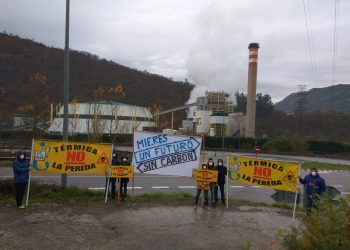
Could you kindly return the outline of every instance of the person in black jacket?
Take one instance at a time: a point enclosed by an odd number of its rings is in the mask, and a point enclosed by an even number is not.
[[[110,179],[109,182],[111,186],[111,193],[112,199],[115,199],[116,195],[115,197],[116,191],[115,193],[116,189],[116,178],[109,178]],[[112,164],[113,166],[118,165],[118,160],[117,155],[118,154],[114,153],[112,155]],[[108,179],[107,177],[106,179],[106,189],[104,190],[107,190]]]
[[[217,197],[217,193],[215,193],[215,188],[217,187],[217,183],[216,182],[212,182],[208,185],[210,186],[211,202],[212,207],[215,208],[215,200],[219,199]],[[217,170],[217,169],[212,158],[209,158],[208,161],[208,170]]]
[[[30,165],[29,161],[26,159],[26,155],[24,151],[19,151],[16,158],[13,163],[14,180],[15,188],[15,195],[17,206],[20,208],[26,208],[22,204],[24,192],[29,180],[29,172],[31,168]]]
[[[129,180],[129,178],[120,178],[120,194],[122,201],[125,201],[125,199],[127,195],[127,187]],[[128,160],[126,156],[124,156],[123,158],[122,156],[121,163],[120,161],[119,165],[126,166],[130,166],[130,162],[128,162]]]
[[[218,171],[218,179],[217,186],[215,186],[215,204],[217,204],[218,200],[218,190],[220,187],[221,200],[223,205],[226,205],[225,194],[225,187],[227,171],[227,167],[223,165],[223,160],[221,159],[219,159],[216,167]]]

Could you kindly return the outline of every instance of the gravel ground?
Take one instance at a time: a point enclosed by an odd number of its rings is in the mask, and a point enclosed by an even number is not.
[[[244,245],[251,243],[251,249],[282,249],[281,244],[271,244],[277,232],[281,227],[288,228],[291,224],[292,211],[268,207],[238,206],[232,206],[228,209],[220,206],[210,211],[200,208],[194,210],[189,204],[136,204],[128,203],[118,206],[113,201],[105,205],[101,202],[91,202],[85,204],[73,205],[43,204],[25,209],[20,209],[13,207],[0,207],[0,249],[242,249]],[[301,218],[296,217],[296,226]]]

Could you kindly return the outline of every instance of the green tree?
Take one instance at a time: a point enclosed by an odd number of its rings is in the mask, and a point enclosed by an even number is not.
[[[259,117],[266,117],[271,115],[274,109],[274,106],[271,99],[271,96],[267,94],[263,95],[262,93],[258,93],[256,96],[256,116]],[[237,91],[235,94],[237,105],[235,108],[235,112],[241,112],[246,113],[247,99],[247,95],[244,94]]]
[[[256,96],[256,115],[259,117],[264,117],[271,116],[272,113],[274,109],[274,106],[271,99],[270,95],[267,94],[263,95],[262,93],[258,93]]]

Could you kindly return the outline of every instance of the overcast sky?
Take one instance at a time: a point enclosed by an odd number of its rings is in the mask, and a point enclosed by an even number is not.
[[[197,86],[191,98],[192,99],[204,94],[205,90],[224,90],[230,93],[237,91],[247,92],[248,44],[252,42],[260,43],[257,91],[270,95],[275,103],[290,94],[297,91],[297,85],[306,84],[306,90],[332,85],[335,11],[334,6],[335,0],[304,0],[310,32],[312,32],[311,49],[313,53],[317,81],[313,78],[306,28],[303,0],[71,0],[70,23],[70,47],[75,50],[86,51],[127,66],[181,80],[186,78]],[[24,37],[33,39],[46,45],[64,48],[65,0],[0,0],[0,29]],[[350,55],[349,51],[350,37],[350,0],[339,0],[339,6],[335,84],[350,84]]]

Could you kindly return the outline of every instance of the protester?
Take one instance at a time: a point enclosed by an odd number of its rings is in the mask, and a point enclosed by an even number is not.
[[[299,175],[299,182],[304,185],[306,185],[307,208],[307,214],[310,215],[311,211],[312,208],[316,208],[317,204],[316,204],[318,200],[320,195],[325,192],[326,186],[325,180],[319,175],[317,170],[316,168],[312,168],[309,175],[305,176],[305,178],[301,178]]]
[[[129,180],[129,178],[121,178],[120,181],[120,194],[122,201],[125,201],[125,199],[127,195],[127,187]],[[119,165],[126,166],[130,166],[130,162],[128,160],[126,156],[124,156],[123,158],[122,156],[121,163],[120,161]]]
[[[115,199],[116,198],[115,193],[116,195],[116,178],[109,178],[109,182],[111,186],[111,195],[112,199]],[[114,153],[112,155],[112,164],[113,166],[118,165],[118,160],[117,155],[118,154]],[[107,190],[108,180],[108,178],[106,178],[106,189],[104,190]]]
[[[227,171],[227,167],[223,165],[223,160],[221,159],[219,159],[216,168],[218,172],[218,181],[216,186],[215,187],[215,204],[217,204],[218,200],[218,187],[220,190],[220,194],[221,200],[223,205],[226,205],[225,194],[225,187]]]
[[[16,158],[13,163],[14,180],[15,188],[15,195],[17,206],[17,207],[22,208],[26,208],[22,204],[24,192],[29,180],[29,172],[31,168],[29,162],[26,158],[26,155],[24,151],[19,151]]]
[[[215,208],[215,201],[218,200],[217,193],[215,193],[215,188],[217,188],[217,184],[216,182],[212,182],[208,185],[210,186],[211,202],[212,207]],[[208,161],[208,170],[217,170],[217,167],[216,167],[212,158],[209,158]]]
[[[205,199],[204,203],[204,207],[207,211],[211,211],[210,210],[208,207],[208,197],[209,183],[207,182],[202,182],[198,181],[197,184],[197,191],[196,195],[195,200],[194,210],[196,210],[198,206],[199,197],[200,197],[202,190],[204,191],[204,195]],[[205,163],[202,164],[202,169],[207,169],[207,164]]]

